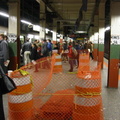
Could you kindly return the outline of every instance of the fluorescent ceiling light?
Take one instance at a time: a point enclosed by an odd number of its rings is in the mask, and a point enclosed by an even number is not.
[[[110,30],[110,26],[109,26],[105,28],[105,32],[106,31]]]
[[[32,23],[24,20],[21,20],[21,22],[29,25],[32,25]]]
[[[9,17],[10,16],[6,13],[2,12],[0,12],[0,15],[5,17]]]
[[[50,31],[47,27],[45,30],[46,30],[46,34],[47,33]]]
[[[52,33],[55,32],[51,30]]]
[[[88,33],[85,31],[77,31],[74,33]]]

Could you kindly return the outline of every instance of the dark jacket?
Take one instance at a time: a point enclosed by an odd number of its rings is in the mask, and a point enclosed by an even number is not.
[[[43,57],[45,57],[49,56],[49,51],[47,47],[48,42],[47,44],[47,42],[44,42],[41,47],[41,52],[43,55]]]
[[[37,60],[38,58],[37,46],[35,45],[36,46],[32,47],[30,58],[32,60]]]
[[[8,60],[9,60],[9,54],[8,45],[6,41],[5,40],[1,40],[0,43],[0,59],[3,59],[4,61],[4,62]]]
[[[23,44],[22,50],[22,54],[26,51],[31,51],[32,47],[30,42],[27,42]]]

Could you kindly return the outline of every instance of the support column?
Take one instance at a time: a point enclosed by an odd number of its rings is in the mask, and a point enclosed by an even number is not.
[[[90,40],[93,44],[94,42],[94,38],[95,40],[94,35],[94,27],[91,27],[90,29],[91,31],[89,37],[90,35]]]
[[[90,39],[90,40],[93,44],[94,42],[94,30],[92,26],[90,29],[89,35]]]
[[[13,39],[11,39],[11,43],[9,43],[10,51],[9,49],[10,55],[10,62],[9,69],[10,69],[14,70],[20,66],[20,37],[19,39],[20,35],[20,0],[19,1],[17,0],[9,0],[9,5],[8,3],[9,7],[9,13],[8,28],[8,37],[11,38],[11,36],[15,38],[13,42]]]
[[[60,23],[60,42],[62,45],[63,41],[63,25],[61,21]]]
[[[40,30],[40,34],[39,34],[41,39],[45,39],[45,35],[46,31],[45,28],[46,30],[46,14],[45,7],[46,9],[45,4],[42,0],[40,2],[40,28],[41,26]]]
[[[108,85],[106,86],[114,88],[118,88],[118,80],[119,76],[118,78],[119,72],[119,62],[120,46],[120,16],[119,18],[120,14],[119,10],[120,8],[120,2],[114,2],[112,1],[110,6],[111,6],[110,10],[111,8],[111,38],[110,53],[110,58],[108,62],[109,63],[108,68]]]
[[[57,40],[57,20],[55,19],[53,19],[53,32],[52,39],[55,43]]]
[[[104,35],[105,29],[105,19],[104,21],[105,17],[105,3],[100,3],[99,8],[99,38],[98,51],[98,62],[101,62],[101,68],[103,68],[104,54],[104,41],[105,33]]]
[[[95,60],[97,61],[98,59],[98,15],[95,15],[94,20],[94,49],[93,53],[94,59]]]

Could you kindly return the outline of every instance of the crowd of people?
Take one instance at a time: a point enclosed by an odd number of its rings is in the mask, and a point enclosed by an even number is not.
[[[90,55],[91,59],[93,59],[93,45],[91,41],[86,41],[85,43],[77,41],[70,42],[64,41],[62,42],[64,43],[56,42],[54,45],[50,39],[46,40],[44,39],[40,41],[39,40],[35,40],[31,42],[30,39],[27,39],[21,46],[21,50],[20,52],[22,60],[23,58],[23,63],[25,63],[21,65],[26,65],[30,63],[31,62],[35,63],[36,60],[41,58],[44,57],[52,56],[54,50],[57,50],[57,53],[61,55],[64,62],[69,61],[70,65],[71,66],[69,71],[72,72],[73,70],[73,58],[75,64],[77,68],[79,64],[79,53],[84,50],[88,51]],[[2,67],[5,73],[7,73],[7,67],[10,61],[9,60],[9,48],[7,40],[8,39],[6,35],[0,34],[0,64]],[[75,56],[74,57],[73,50],[75,51],[76,50],[78,54]]]
[[[57,53],[61,55],[64,62],[69,61],[70,67],[69,73],[70,72],[74,71],[73,70],[73,66],[76,65],[76,69],[78,67],[79,63],[79,53],[84,50],[87,50],[85,51],[89,52],[91,58],[93,59],[93,55],[92,54],[93,50],[93,46],[92,42],[88,42],[88,41],[84,43],[80,42],[76,41],[78,42],[70,42],[64,41],[63,43],[57,42],[54,44],[52,43],[50,39],[46,40],[42,40],[40,43],[38,40],[36,40],[31,43],[28,38],[28,40],[26,40],[26,42],[22,45],[21,54],[23,56],[24,60],[24,65],[26,65],[31,62],[35,63],[36,60],[41,58],[44,57],[52,56],[54,50],[57,50]],[[75,50],[77,51],[77,55],[74,55],[73,53],[73,49],[75,52]]]
[[[24,65],[26,65],[30,63],[31,62],[33,62],[33,64],[37,64],[35,62],[36,60],[41,58],[44,57],[52,56],[54,50],[58,52],[56,53],[59,54],[62,56],[63,63],[64,62],[68,61],[70,66],[69,72],[73,72],[73,69],[75,65],[77,69],[79,65],[79,53],[84,52],[82,51],[89,53],[91,58],[92,59],[93,59],[93,55],[92,54],[93,50],[93,46],[92,42],[88,42],[88,41],[84,43],[76,41],[71,42],[70,40],[69,44],[67,41],[62,42],[64,43],[57,42],[54,44],[52,43],[50,39],[49,40],[45,40],[45,39],[40,42],[39,40],[35,40],[31,42],[28,38],[23,45],[21,47],[21,56],[23,59]],[[7,68],[10,61],[9,58],[9,45],[7,41],[8,37],[3,34],[0,34],[0,64],[3,69],[6,75],[7,71]],[[0,90],[0,114],[0,120],[4,120],[5,119],[3,109],[3,107],[2,94]]]
[[[93,45],[91,41],[88,42],[88,41],[84,43],[80,42],[73,42],[75,41],[67,43],[66,40],[63,44],[63,47],[62,58],[64,62],[69,61],[70,67],[69,72],[73,72],[73,69],[75,65],[77,69],[79,65],[79,55],[84,52],[89,53],[92,60],[93,60]]]

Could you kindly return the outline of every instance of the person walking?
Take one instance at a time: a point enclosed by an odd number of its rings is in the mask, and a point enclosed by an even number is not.
[[[28,38],[27,41],[23,44],[22,49],[22,53],[24,57],[24,64],[26,65],[30,63],[31,62],[30,57],[32,46],[31,41],[30,43]]]

